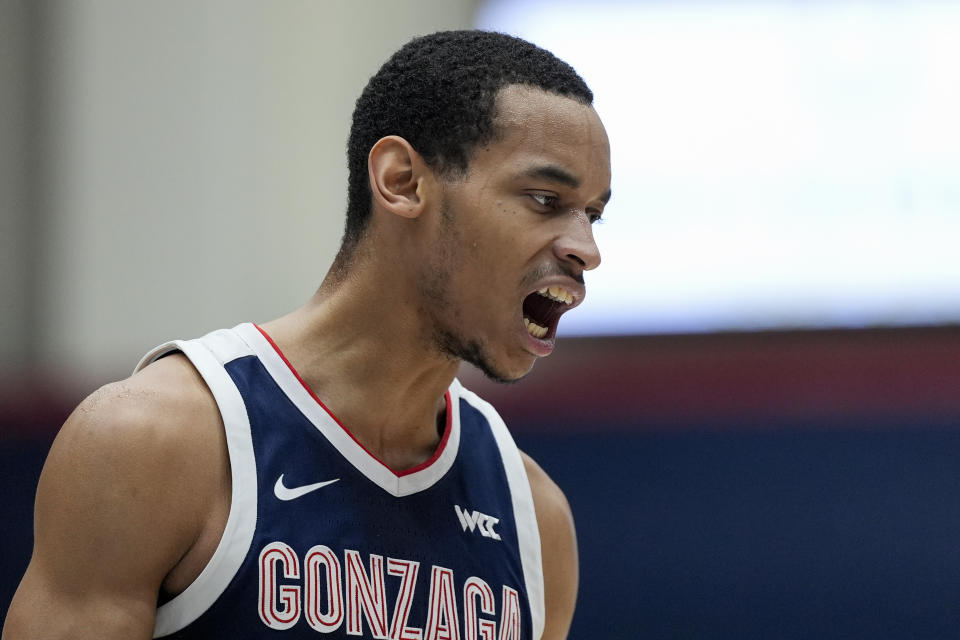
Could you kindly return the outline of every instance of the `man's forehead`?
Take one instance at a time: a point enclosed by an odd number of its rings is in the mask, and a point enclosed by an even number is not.
[[[549,92],[539,88],[526,85],[515,84],[503,87],[496,95],[494,118],[497,125],[503,127],[519,126],[524,127],[555,124],[559,125],[569,120],[583,120],[596,115],[591,106],[573,98]]]
[[[529,167],[555,164],[576,175],[580,173],[584,162],[609,165],[609,143],[602,123],[592,107],[576,100],[524,85],[511,85],[501,90],[497,97],[497,111],[495,119],[497,134],[492,146],[499,147],[500,160],[512,165]],[[501,155],[509,154],[509,160]]]
[[[609,144],[603,124],[592,107],[577,100],[524,85],[509,85],[498,92],[494,122],[496,130],[493,144],[498,144],[516,151],[564,155],[568,153],[579,155],[583,153],[609,155]]]

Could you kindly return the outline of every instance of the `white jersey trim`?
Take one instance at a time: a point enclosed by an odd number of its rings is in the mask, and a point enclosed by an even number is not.
[[[223,593],[241,566],[252,544],[255,529],[257,508],[257,487],[255,459],[249,421],[242,396],[222,365],[238,357],[252,353],[231,331],[219,330],[198,340],[169,342],[158,347],[146,355],[137,366],[136,372],[163,355],[175,351],[182,351],[201,375],[215,398],[223,420],[231,469],[232,484],[230,512],[220,541],[210,560],[196,580],[180,594],[158,608],[153,638],[169,635],[182,629],[200,617]]]
[[[484,415],[490,426],[498,446],[504,466],[511,495],[523,573],[531,615],[533,636],[534,640],[541,638],[545,624],[545,606],[541,542],[531,488],[521,454],[503,420],[492,406],[467,389],[461,387],[460,395]]]
[[[456,458],[460,441],[459,396],[462,387],[455,379],[449,388],[450,433],[441,454],[428,466],[408,474],[397,474],[361,446],[312,395],[257,327],[250,323],[245,323],[234,329],[258,357],[276,383],[299,410],[322,434],[348,462],[372,482],[395,497],[402,497],[422,491],[434,485],[450,470]]]

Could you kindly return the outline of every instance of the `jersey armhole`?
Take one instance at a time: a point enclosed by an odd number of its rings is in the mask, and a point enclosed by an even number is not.
[[[231,470],[231,502],[227,522],[217,548],[200,574],[184,591],[158,607],[153,638],[163,637],[181,630],[199,618],[222,595],[241,566],[252,544],[255,529],[257,508],[256,468],[249,420],[242,396],[220,360],[204,343],[207,338],[197,340],[168,342],[152,350],[140,362],[134,371],[138,371],[152,362],[174,352],[182,352],[199,372],[215,399],[223,421]]]
[[[522,567],[531,617],[533,638],[539,640],[542,636],[545,625],[545,607],[541,541],[531,488],[521,454],[503,420],[494,408],[471,391],[461,388],[461,396],[483,414],[489,424],[499,450],[510,490]]]

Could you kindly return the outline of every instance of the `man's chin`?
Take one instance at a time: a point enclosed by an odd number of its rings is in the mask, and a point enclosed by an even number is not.
[[[489,380],[503,384],[512,384],[519,381],[529,374],[538,358],[535,356],[531,355],[528,362],[520,363],[515,363],[507,366],[495,364],[488,359],[484,359],[475,361],[468,361],[473,365],[479,369]]]
[[[516,383],[523,379],[529,371],[516,375],[503,374],[483,368],[480,369],[488,379],[494,382],[507,385]]]
[[[495,362],[484,353],[480,351],[463,355],[462,359],[476,368],[488,379],[494,382],[504,384],[513,384],[525,377],[532,369],[537,357],[530,355],[529,362],[519,363],[512,363],[508,365]]]
[[[531,353],[526,353],[520,358],[505,358],[508,362],[498,361],[489,353],[483,341],[479,340],[466,340],[452,332],[440,331],[438,335],[438,343],[446,353],[477,368],[488,379],[495,382],[505,384],[512,384],[522,379],[531,371],[538,356]]]

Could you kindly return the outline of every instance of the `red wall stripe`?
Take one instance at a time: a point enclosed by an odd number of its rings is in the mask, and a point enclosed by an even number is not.
[[[536,364],[532,373],[517,385],[497,385],[485,380],[472,366],[460,372],[464,384],[492,402],[507,419],[537,425],[576,423],[601,427],[607,423],[642,425],[646,421],[710,421],[743,418],[841,418],[855,416],[915,416],[920,419],[957,417],[960,427],[960,327],[776,332],[560,339],[555,353]]]

